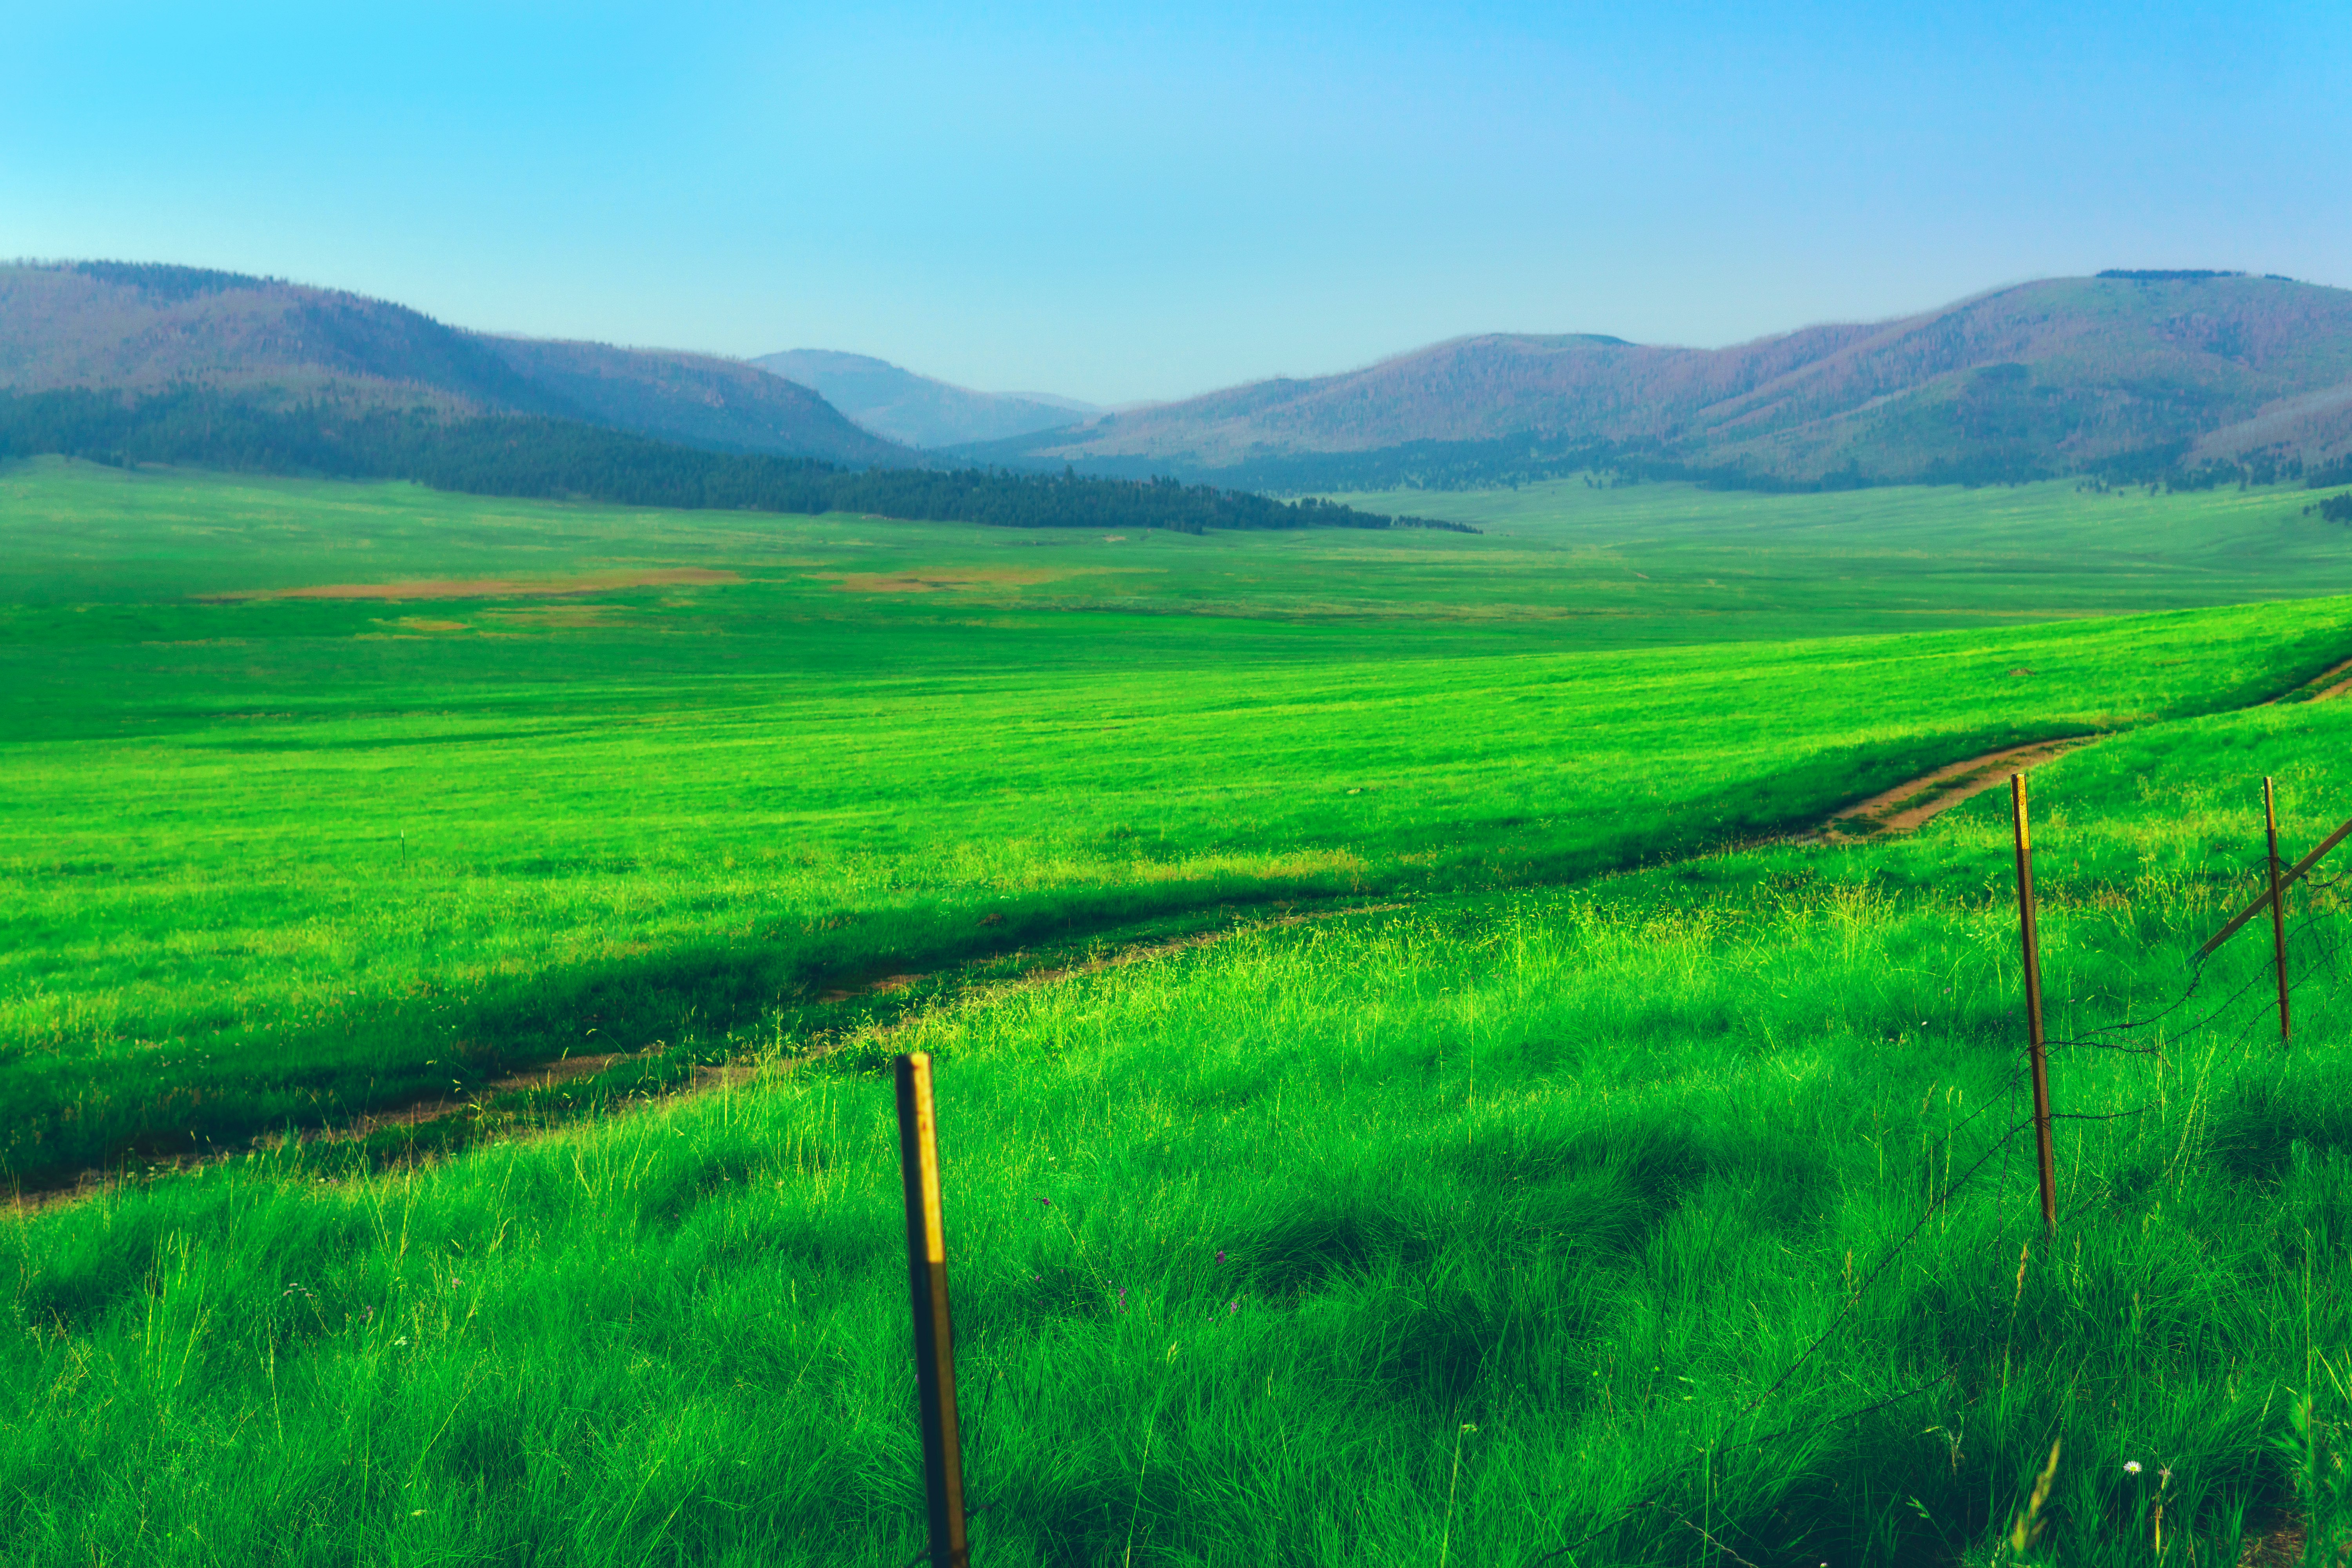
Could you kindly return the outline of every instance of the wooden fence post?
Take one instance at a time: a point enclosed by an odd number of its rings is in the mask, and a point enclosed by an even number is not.
[[[929,1528],[929,1560],[933,1568],[969,1568],[969,1553],[962,1483],[935,1116],[929,1054],[918,1052],[895,1058],[911,1300]]]
[[[2012,809],[2032,1099],[2041,1205],[2046,1230],[2054,1235],[2056,1222],[2054,1160],[2043,1022],[2025,776],[2021,773],[2011,773]]]

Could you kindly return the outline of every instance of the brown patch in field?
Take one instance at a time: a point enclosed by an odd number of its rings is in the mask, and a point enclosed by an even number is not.
[[[2011,773],[2021,773],[2105,737],[2089,735],[2011,747],[1942,767],[1884,792],[1840,813],[1810,837],[1816,842],[1850,843],[1883,835],[1912,831],[1940,814],[2004,783]]]
[[[630,606],[601,604],[567,605],[518,607],[497,610],[489,613],[501,622],[532,627],[579,627],[609,625],[613,616],[629,613]]]
[[[996,567],[957,567],[883,574],[853,574],[841,575],[836,579],[838,591],[866,594],[916,594],[996,587],[1031,586],[1087,574],[1086,568],[1066,569]]]
[[[380,621],[374,624],[388,626],[404,631],[419,633],[440,633],[461,632],[468,629],[467,623],[460,621],[415,617],[402,617],[388,621]]]
[[[707,585],[742,583],[739,574],[699,567],[581,574],[566,577],[527,579],[425,580],[382,584],[344,584],[279,589],[238,591],[191,596],[203,603],[272,599],[353,600],[395,601],[562,595],[604,592],[635,587],[682,584]]]

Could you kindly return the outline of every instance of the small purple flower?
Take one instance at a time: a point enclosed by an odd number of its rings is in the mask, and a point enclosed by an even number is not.
[[[1123,1312],[1127,1310],[1126,1303],[1129,1289],[1125,1287],[1119,1287],[1117,1291],[1118,1302],[1118,1310]]]
[[[1237,1314],[1240,1303],[1239,1299],[1235,1298],[1229,1307],[1229,1315]]]
[[[1050,1197],[1040,1195],[1038,1200],[1045,1208],[1049,1209],[1054,1205]]]
[[[1215,1254],[1214,1260],[1217,1264],[1222,1265],[1226,1261],[1227,1254],[1224,1249],[1219,1249]]]

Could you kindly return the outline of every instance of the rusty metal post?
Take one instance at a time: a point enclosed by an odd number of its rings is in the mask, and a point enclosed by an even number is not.
[[[2275,815],[2273,780],[2266,775],[2263,781],[2268,849],[2267,864],[2278,1002],[2279,1026],[2283,1049],[2287,1047],[2290,1037],[2289,989],[2284,916],[2283,863],[2280,856]]]
[[[962,1483],[935,1119],[929,1055],[918,1052],[895,1058],[911,1300],[929,1528],[928,1557],[932,1568],[969,1568],[969,1553]]]
[[[2054,1234],[2056,1223],[2054,1158],[2043,1021],[2025,776],[2015,773],[2011,776],[2014,837],[2035,1136],[2041,1205],[2046,1231]]]

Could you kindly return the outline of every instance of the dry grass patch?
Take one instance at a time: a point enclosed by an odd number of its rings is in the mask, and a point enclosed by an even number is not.
[[[440,579],[377,584],[341,584],[279,589],[259,589],[193,595],[199,602],[227,602],[263,599],[370,600],[402,601],[558,595],[593,593],[644,586],[731,584],[744,580],[735,572],[698,568],[677,568],[633,571],[610,571],[542,578]]]

